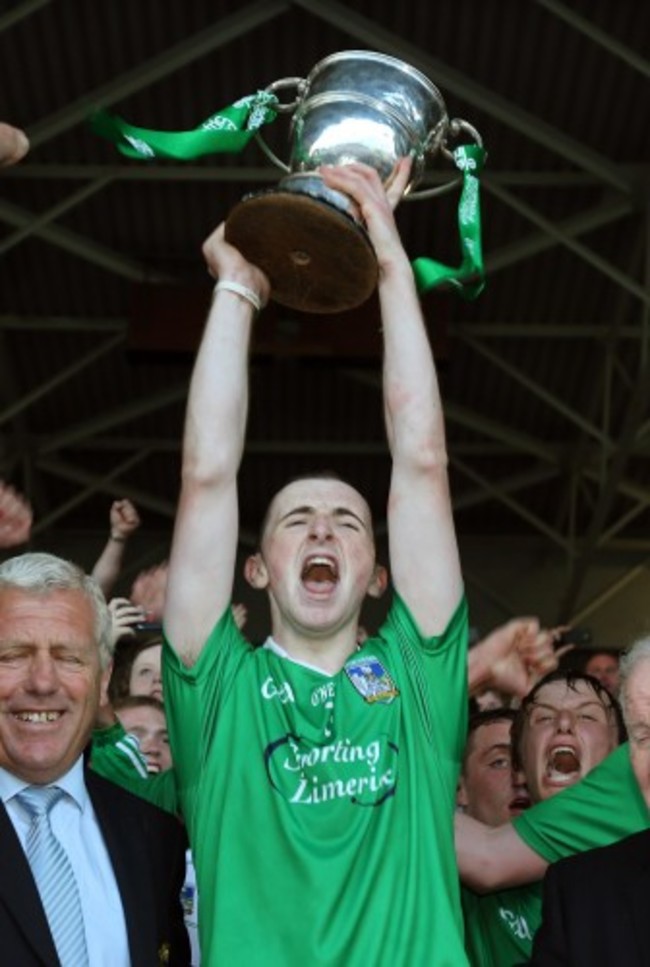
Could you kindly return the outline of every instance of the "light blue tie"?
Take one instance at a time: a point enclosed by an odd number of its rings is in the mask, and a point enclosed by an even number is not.
[[[15,796],[29,816],[31,822],[26,841],[26,853],[41,899],[62,967],[88,967],[88,958],[84,926],[79,893],[72,866],[66,852],[52,830],[50,820],[50,809],[66,794],[59,787],[39,786],[29,786]]]

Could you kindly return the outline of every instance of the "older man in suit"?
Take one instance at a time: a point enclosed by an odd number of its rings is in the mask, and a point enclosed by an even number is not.
[[[0,564],[0,851],[0,937],[2,962],[23,967],[118,967],[189,963],[189,946],[183,924],[180,895],[184,871],[184,835],[178,821],[86,770],[83,755],[110,672],[110,616],[102,595],[94,581],[74,565],[48,554],[25,554]]]
[[[589,851],[560,861],[550,867],[544,881],[543,912],[542,924],[536,936],[531,963],[537,967],[593,967],[596,963],[600,967],[646,967],[650,962],[650,937],[647,899],[650,888],[650,828],[603,848]],[[650,807],[650,638],[645,638],[635,644],[621,662],[621,703],[629,735],[631,760],[635,776],[646,801]]]

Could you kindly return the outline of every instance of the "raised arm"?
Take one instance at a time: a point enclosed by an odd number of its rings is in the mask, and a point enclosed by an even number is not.
[[[121,571],[126,545],[130,537],[140,525],[140,518],[136,507],[127,499],[113,501],[109,513],[109,534],[105,547],[96,562],[91,573],[102,589],[105,596],[109,596]]]
[[[424,636],[443,632],[462,595],[462,583],[448,486],[446,446],[443,417],[435,367],[409,260],[401,242],[390,205],[401,196],[410,168],[407,158],[401,162],[387,195],[374,169],[354,165],[329,171],[324,175],[329,184],[355,197],[361,209],[379,264],[379,290],[384,342],[383,393],[388,440],[392,458],[392,473],[388,512],[390,561],[393,584],[408,605]]]
[[[264,304],[268,298],[269,284],[263,273],[245,261],[238,251],[224,241],[224,231],[221,225],[206,241],[203,251],[210,274],[221,282],[233,283],[235,290],[226,288],[216,290],[192,376],[187,407],[183,444],[181,489],[170,556],[164,618],[165,633],[183,661],[189,665],[195,662],[210,631],[229,603],[232,590],[238,535],[237,475],[243,451],[248,401],[248,350],[254,315],[253,305],[243,292],[250,291]]]

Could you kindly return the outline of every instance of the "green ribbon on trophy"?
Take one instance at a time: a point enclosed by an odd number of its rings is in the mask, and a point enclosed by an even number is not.
[[[267,91],[258,91],[213,114],[193,130],[174,132],[147,129],[135,126],[105,111],[99,111],[90,120],[94,132],[114,143],[122,154],[130,158],[144,160],[163,158],[186,161],[209,154],[242,152],[261,127],[274,121],[277,116],[278,97]],[[485,284],[482,258],[479,177],[485,161],[486,151],[476,144],[458,146],[453,152],[454,163],[462,175],[462,188],[458,205],[458,223],[462,262],[457,269],[424,257],[416,258],[412,264],[418,290],[423,294],[440,285],[447,284],[455,288],[463,298],[472,299],[478,296]]]
[[[258,91],[213,114],[193,130],[175,132],[159,131],[137,127],[105,111],[99,111],[91,119],[91,125],[95,133],[115,143],[119,151],[127,157],[144,160],[160,157],[185,161],[213,153],[239,153],[244,149],[260,127],[276,119],[277,96],[264,91]]]
[[[478,145],[463,145],[456,148],[453,153],[454,162],[463,175],[463,183],[458,208],[458,225],[462,256],[461,266],[455,269],[425,257],[416,258],[412,263],[418,291],[424,293],[444,283],[454,286],[465,299],[475,299],[485,286],[482,254],[479,179],[485,160],[486,151]]]

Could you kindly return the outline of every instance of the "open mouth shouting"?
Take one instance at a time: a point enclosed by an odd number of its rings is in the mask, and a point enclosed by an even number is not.
[[[565,744],[557,745],[550,750],[546,768],[546,779],[551,783],[557,785],[570,785],[581,779],[581,764],[578,750],[572,746]]]
[[[339,581],[338,563],[332,556],[321,554],[314,554],[307,557],[304,562],[301,573],[301,579],[304,587],[311,593],[320,593],[332,591]]]

